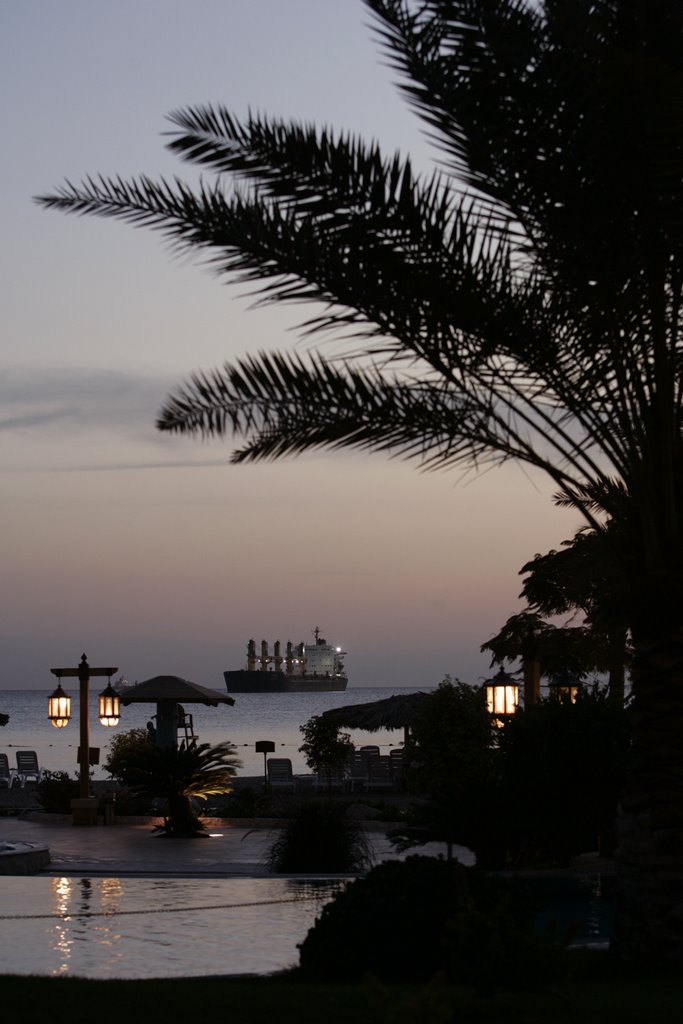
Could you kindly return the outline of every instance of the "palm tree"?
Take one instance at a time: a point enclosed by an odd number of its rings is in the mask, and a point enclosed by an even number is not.
[[[404,92],[439,147],[443,170],[418,179],[408,158],[383,156],[378,147],[342,134],[253,115],[241,120],[220,106],[188,109],[172,113],[171,151],[219,177],[194,189],[178,182],[92,177],[39,200],[54,209],[114,217],[159,230],[179,247],[209,255],[217,272],[260,285],[262,302],[315,302],[307,332],[352,335],[351,347],[324,355],[262,354],[195,377],[163,408],[159,425],[164,430],[217,436],[232,431],[245,437],[233,461],[264,460],[316,448],[385,450],[436,468],[514,459],[541,470],[599,534],[608,518],[620,521],[619,537],[610,538],[629,584],[624,597],[634,648],[635,729],[633,770],[622,797],[621,896],[615,945],[622,958],[680,961],[683,956],[683,522],[681,344],[683,132],[683,6],[676,0],[365,0]],[[243,184],[233,192],[224,183],[227,176]]]

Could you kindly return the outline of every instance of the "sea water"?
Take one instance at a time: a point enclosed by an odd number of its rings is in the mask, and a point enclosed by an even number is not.
[[[255,742],[267,739],[275,744],[275,752],[269,756],[291,758],[294,773],[301,774],[309,771],[299,748],[302,742],[300,728],[308,719],[329,709],[384,699],[395,694],[405,694],[407,690],[399,688],[350,688],[343,692],[234,694],[235,705],[211,707],[198,704],[186,704],[185,711],[193,716],[194,731],[199,743],[214,744],[231,741],[243,766],[238,771],[239,776],[261,776],[264,772],[264,755],[255,751]],[[16,765],[16,750],[36,750],[40,768],[76,774],[79,740],[79,687],[70,688],[63,679],[63,688],[72,698],[72,719],[64,729],[55,729],[47,719],[47,707],[50,690],[0,690],[0,712],[10,715],[9,723],[0,729],[0,751],[8,754],[10,766]],[[93,768],[94,780],[104,780],[108,777],[102,767],[112,735],[134,728],[143,728],[156,712],[156,704],[133,704],[122,708],[119,724],[112,729],[99,724],[97,709],[98,686],[90,682],[90,747],[100,748],[100,765]],[[403,729],[371,733],[359,730],[342,730],[349,734],[354,745],[377,744],[384,754],[402,743]],[[226,691],[217,691],[223,697]]]

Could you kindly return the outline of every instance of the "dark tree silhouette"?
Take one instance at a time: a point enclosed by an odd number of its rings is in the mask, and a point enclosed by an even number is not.
[[[681,291],[683,279],[683,7],[678,0],[460,0],[366,0],[405,94],[440,148],[443,172],[417,179],[407,158],[384,158],[377,146],[331,131],[254,116],[240,120],[222,107],[174,112],[171,151],[219,177],[193,190],[180,182],[91,178],[40,200],[55,209],[114,217],[159,230],[178,247],[206,254],[217,272],[259,285],[262,302],[316,302],[306,330],[354,335],[350,349],[329,353],[260,355],[194,378],[164,407],[161,429],[218,436],[231,430],[245,437],[234,461],[265,459],[322,447],[384,450],[439,467],[514,459],[543,470],[597,532],[609,518],[620,521],[619,537],[610,538],[628,581],[624,599],[634,646],[634,743],[632,771],[623,795],[619,853],[620,897],[615,946],[622,958],[679,962],[683,959],[683,626]],[[231,193],[226,177],[243,186]]]
[[[616,700],[624,701],[625,667],[632,660],[628,641],[628,617],[625,601],[628,585],[621,562],[615,555],[615,545],[606,541],[606,534],[614,530],[614,523],[607,523],[603,534],[587,528],[578,532],[571,541],[565,541],[560,549],[537,555],[523,566],[521,572],[525,577],[521,596],[526,599],[531,609],[543,616],[556,616],[578,611],[583,615],[589,642],[587,666],[609,674],[609,695]]]
[[[492,653],[491,665],[523,660],[526,652],[526,642],[531,637],[533,641],[533,650],[538,660],[541,676],[552,679],[567,675],[575,675],[582,679],[591,671],[600,671],[603,666],[604,649],[588,628],[580,626],[556,626],[543,620],[537,613],[526,610],[510,616],[498,633],[481,645],[480,651]]]

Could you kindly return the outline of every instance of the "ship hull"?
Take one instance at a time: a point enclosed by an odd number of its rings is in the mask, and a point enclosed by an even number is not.
[[[283,672],[259,670],[254,671],[242,670],[228,670],[223,673],[228,693],[271,693],[294,692],[341,692],[346,690],[348,681],[346,676],[315,677],[311,676],[290,676]]]

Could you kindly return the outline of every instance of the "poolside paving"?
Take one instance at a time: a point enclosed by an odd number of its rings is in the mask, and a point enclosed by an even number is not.
[[[69,875],[191,877],[272,877],[265,864],[267,851],[281,823],[259,821],[235,823],[219,819],[209,819],[203,823],[210,837],[193,839],[167,838],[154,833],[154,820],[126,822],[120,818],[115,825],[74,826],[68,817],[30,813],[19,817],[0,817],[0,842],[48,847],[51,862],[40,874]],[[403,855],[396,853],[386,836],[385,829],[371,823],[366,834],[372,848],[375,863],[390,859],[403,859]],[[440,855],[445,852],[444,844],[430,844],[419,849],[423,854]]]
[[[273,877],[266,867],[266,853],[283,823],[282,819],[242,819],[204,818],[202,823],[210,837],[193,839],[166,838],[153,830],[163,819],[116,817],[115,824],[90,826],[74,825],[70,815],[45,814],[38,804],[36,784],[27,784],[25,789],[0,790],[0,843],[28,844],[48,847],[51,862],[40,874],[69,875],[191,877]],[[385,835],[392,825],[368,820],[363,825],[376,863],[389,859],[403,859],[407,855],[397,853]],[[445,844],[431,843],[414,851],[440,857],[446,853]],[[473,856],[464,848],[458,852],[464,863],[472,863]],[[244,778],[235,780],[243,786],[261,781]]]
[[[199,839],[168,839],[153,833],[153,823],[116,824],[111,826],[74,826],[69,820],[45,821],[46,816],[27,818],[0,818],[0,841],[48,846],[50,864],[42,873],[56,874],[193,876],[200,875],[219,877],[257,877],[269,875],[264,866],[265,854],[272,837],[270,828],[210,826],[211,837]]]

